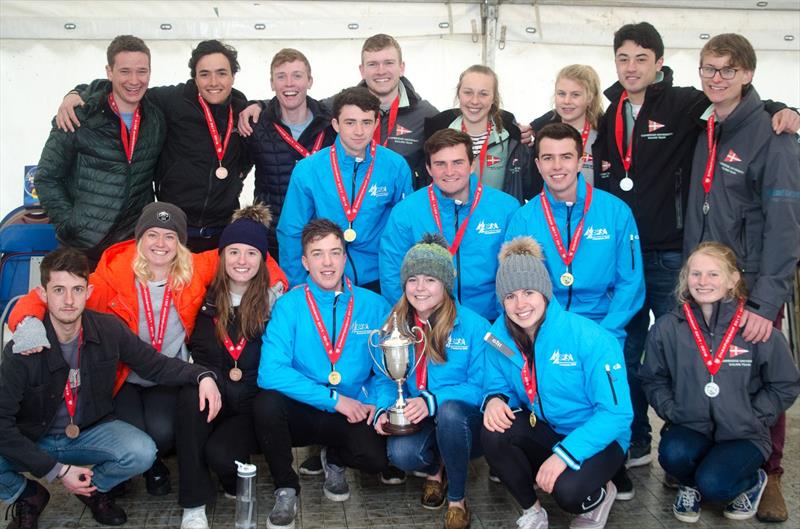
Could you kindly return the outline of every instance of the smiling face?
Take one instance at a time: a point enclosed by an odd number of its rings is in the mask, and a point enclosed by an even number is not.
[[[405,294],[408,301],[415,310],[418,316],[421,320],[426,321],[434,311],[440,307],[444,301],[445,291],[444,287],[441,281],[434,277],[422,274],[418,274],[408,278],[405,285]]]
[[[699,305],[709,305],[721,300],[726,297],[735,286],[739,279],[739,272],[728,273],[724,265],[717,259],[703,253],[698,252],[691,256],[687,264],[688,268],[687,281],[689,293]]]
[[[149,229],[142,235],[140,242],[142,254],[151,268],[158,269],[170,266],[177,256],[177,249],[179,242],[178,236],[176,232],[168,229],[154,227]]]
[[[573,138],[566,138],[558,140],[551,138],[542,138],[538,145],[539,152],[536,160],[536,164],[550,193],[559,201],[575,202],[577,195],[577,179],[580,163],[577,147]]]
[[[368,89],[376,96],[382,100],[389,96],[394,96],[401,78],[404,74],[405,64],[400,58],[400,52],[393,45],[378,51],[362,51],[362,62],[359,68],[362,78],[366,83]]]
[[[712,54],[707,54],[702,57],[701,66],[718,70],[733,69],[735,73],[732,79],[723,79],[720,72],[716,71],[712,78],[701,77],[702,88],[706,96],[715,107],[723,111],[726,116],[732,109],[736,107],[741,100],[743,88],[752,82],[754,72],[740,68],[731,67],[731,60],[729,55],[721,56],[716,56]]]
[[[556,84],[555,97],[555,109],[562,121],[578,128],[582,128],[589,102],[587,92],[583,85],[578,82],[571,79],[563,78],[559,78]]]
[[[494,94],[495,90],[494,79],[489,75],[477,72],[470,72],[463,75],[457,95],[459,102],[459,107],[462,113],[463,119],[468,125],[471,124],[485,126],[494,101]]]
[[[528,336],[533,337],[544,316],[547,306],[546,300],[540,292],[533,290],[528,290],[518,289],[506,295],[503,300],[503,306],[506,314],[512,322],[519,326]]]
[[[322,289],[328,291],[342,291],[342,279],[346,262],[346,254],[341,239],[334,234],[330,234],[322,238],[311,241],[305,245],[302,260],[303,267],[307,270],[312,281]]]
[[[107,78],[111,81],[114,98],[121,112],[130,112],[134,111],[145,94],[149,84],[150,76],[150,61],[148,56],[142,52],[123,51],[118,53],[114,57],[114,62],[113,66],[106,65]]]
[[[625,88],[631,101],[635,104],[641,104],[646,90],[649,85],[655,82],[658,70],[659,72],[663,64],[663,57],[657,59],[653,50],[644,48],[631,40],[626,40],[615,52],[615,64],[619,82]]]
[[[459,144],[454,146],[445,147],[430,155],[431,159],[427,169],[432,178],[434,184],[446,197],[466,202],[469,197],[469,180],[471,169],[466,145]]]
[[[312,79],[305,64],[301,60],[296,60],[291,62],[286,62],[276,66],[272,69],[270,83],[271,88],[275,93],[281,108],[290,111],[299,108],[306,102],[307,92],[311,87],[313,83]]]
[[[223,53],[211,53],[200,58],[197,63],[195,71],[195,80],[199,93],[204,100],[211,104],[221,104],[225,102],[231,94],[234,78],[228,58]]]
[[[263,257],[258,249],[252,246],[242,243],[230,244],[224,248],[223,255],[225,271],[231,284],[237,287],[246,287],[256,274],[263,261]]]

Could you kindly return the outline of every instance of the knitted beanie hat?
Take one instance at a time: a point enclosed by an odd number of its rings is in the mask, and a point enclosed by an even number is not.
[[[552,283],[544,263],[543,254],[540,246],[533,238],[526,236],[521,236],[505,243],[501,248],[499,256],[499,264],[496,276],[496,293],[501,304],[506,295],[517,290],[534,290],[540,292],[549,303],[552,296]]]
[[[144,207],[137,221],[134,232],[136,241],[139,241],[145,232],[151,228],[161,228],[171,230],[176,232],[181,243],[185,245],[187,240],[187,219],[185,213],[176,205],[166,202],[153,202]]]
[[[219,240],[218,246],[220,253],[228,245],[240,243],[249,245],[259,250],[265,259],[268,251],[268,227],[272,219],[271,213],[268,207],[262,204],[255,204],[235,211],[231,223],[223,231]]]
[[[442,282],[447,293],[452,296],[453,285],[455,277],[455,271],[447,242],[441,235],[428,233],[406,253],[401,266],[401,282],[403,286],[410,277],[421,274],[433,277]]]

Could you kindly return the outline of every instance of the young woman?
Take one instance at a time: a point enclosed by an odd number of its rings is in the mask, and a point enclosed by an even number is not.
[[[547,123],[562,122],[571,126],[581,133],[583,153],[580,171],[587,183],[593,186],[594,178],[592,147],[596,139],[598,123],[603,114],[603,103],[599,76],[593,68],[587,65],[574,64],[562,68],[557,75],[554,96],[554,108],[530,123],[534,137]],[[534,193],[540,192],[543,184],[541,176],[535,164],[531,164]]]
[[[257,379],[262,337],[270,315],[271,307],[279,294],[270,288],[270,277],[266,262],[268,246],[268,227],[271,217],[266,206],[253,206],[236,212],[232,223],[223,230],[219,243],[220,262],[213,282],[198,313],[195,327],[188,344],[194,362],[214,371],[223,399],[223,407],[211,424],[207,420],[207,413],[197,410],[197,388],[181,387],[178,402],[176,442],[180,476],[179,503],[184,509],[181,529],[208,529],[205,506],[216,498],[216,487],[208,472],[209,467],[216,473],[227,495],[235,495],[236,475],[235,461],[247,462],[251,454],[258,452],[251,411],[253,398],[258,391]]]
[[[773,332],[766,342],[751,343],[743,340],[740,325],[747,292],[732,249],[719,243],[707,242],[699,245],[690,255],[680,272],[676,295],[680,306],[658,319],[648,335],[644,363],[639,373],[649,403],[666,423],[659,446],[659,461],[666,472],[679,480],[680,486],[673,508],[674,516],[685,523],[699,521],[701,499],[729,502],[722,513],[726,518],[742,520],[754,516],[767,482],[767,474],[760,468],[771,452],[769,428],[783,411],[790,407],[800,392],[800,375],[792,360],[788,345],[782,333]]]
[[[162,354],[187,360],[190,355],[185,343],[193,329],[197,313],[217,269],[218,255],[216,250],[193,255],[185,245],[187,237],[186,216],[178,206],[164,202],[154,202],[143,209],[135,228],[135,239],[113,245],[104,252],[96,269],[89,281],[93,291],[86,304],[89,309],[116,314],[143,340],[151,344]],[[150,435],[156,443],[159,456],[145,476],[147,491],[154,495],[165,495],[171,491],[169,472],[160,457],[173,449],[175,416],[178,389],[156,385],[143,379],[120,363],[117,375],[114,404],[117,417],[136,426]],[[45,307],[33,291],[16,305],[10,319],[12,330],[25,316],[44,317]],[[268,264],[273,285],[281,284],[286,289],[286,277],[271,258]],[[26,322],[16,332],[33,332]]]
[[[622,465],[629,442],[632,413],[622,351],[618,341],[607,331],[591,320],[563,310],[552,296],[552,285],[538,244],[529,237],[520,237],[506,243],[501,250],[495,288],[506,313],[494,323],[486,340],[491,346],[486,353],[484,415],[481,442],[489,465],[525,511],[516,523],[522,529],[547,527],[547,514],[538,500],[534,485],[551,494],[562,509],[578,515],[571,523],[571,528],[603,528],[616,495],[616,488],[610,480]]]
[[[419,431],[410,435],[389,437],[387,444],[388,456],[391,464],[407,472],[420,471],[427,475],[422,496],[422,506],[428,509],[438,509],[448,503],[444,529],[464,529],[470,525],[470,511],[464,499],[469,460],[481,455],[479,439],[481,416],[479,407],[483,378],[485,344],[483,338],[490,325],[485,319],[454,301],[452,291],[455,273],[447,243],[440,235],[427,235],[408,251],[403,261],[400,273],[405,295],[398,301],[384,326],[391,330],[395,316],[400,330],[418,327],[423,330],[425,340],[416,347],[415,356],[408,361],[416,361],[423,355],[415,373],[410,375],[406,385],[407,406],[404,413],[408,421],[422,426]],[[375,429],[385,435],[388,415],[385,411],[397,398],[397,385],[379,373]]]
[[[473,65],[461,74],[456,91],[456,98],[460,108],[447,110],[425,120],[425,141],[437,130],[452,128],[465,132],[471,136],[475,159],[473,172],[479,176],[486,185],[499,189],[515,197],[522,203],[533,196],[529,172],[531,163],[529,153],[520,140],[521,134],[513,114],[500,109],[501,102],[497,75],[491,68],[481,65]]]

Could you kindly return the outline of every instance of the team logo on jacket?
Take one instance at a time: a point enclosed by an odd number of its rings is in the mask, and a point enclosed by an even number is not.
[[[453,350],[467,350],[467,344],[465,338],[461,337],[453,338],[451,334],[448,338],[446,344],[446,348]]]
[[[370,196],[377,197],[383,197],[388,196],[388,191],[386,186],[378,186],[377,184],[373,184],[369,189]]]
[[[663,128],[665,125],[649,119],[648,124],[648,130],[651,134],[652,133],[659,129]]]
[[[412,133],[413,131],[404,127],[403,126],[398,124],[396,127],[395,131],[395,135],[400,136],[401,136]]]
[[[362,323],[357,321],[353,321],[350,332],[360,335],[365,335],[370,333],[370,328],[369,323]]]
[[[605,172],[606,171],[607,171],[611,168],[611,164],[609,161],[603,160],[601,162],[601,170]]]
[[[578,365],[571,353],[561,353],[558,349],[553,352],[550,358],[551,364],[564,367],[570,367]]]
[[[487,153],[486,159],[486,163],[487,167],[491,167],[493,166],[501,163],[501,158],[488,154]]]
[[[740,162],[742,161],[740,157],[739,157],[731,148],[723,160],[726,162]]]
[[[605,240],[609,240],[610,236],[606,228],[594,228],[593,226],[589,226],[584,233],[584,237],[590,240],[600,241]]]
[[[750,352],[749,350],[742,348],[739,347],[735,345],[731,345],[729,349],[729,358],[735,358],[740,355]]]
[[[483,219],[476,225],[476,232],[480,234],[487,235],[493,235],[501,233],[501,229],[498,223],[494,222],[487,222]]]

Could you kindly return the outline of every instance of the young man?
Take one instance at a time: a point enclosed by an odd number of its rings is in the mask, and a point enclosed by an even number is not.
[[[306,274],[301,264],[302,247],[299,235],[307,222],[315,218],[329,218],[338,224],[344,232],[347,266],[346,274],[355,284],[375,291],[379,290],[378,275],[378,250],[380,238],[392,207],[411,191],[411,176],[407,165],[401,156],[377,144],[373,139],[379,108],[379,100],[364,88],[354,87],[343,90],[334,100],[332,125],[338,134],[335,144],[297,163],[291,178],[282,214],[277,227],[277,234],[280,247],[280,262],[292,286],[304,283]]]
[[[699,72],[703,91],[711,103],[701,118],[706,132],[698,137],[692,168],[684,238],[684,254],[688,255],[699,243],[707,240],[721,242],[734,250],[749,292],[742,319],[744,339],[755,344],[767,341],[784,303],[791,297],[794,276],[800,253],[800,152],[796,139],[788,135],[773,135],[764,106],[752,84],[756,63],[756,54],[747,39],[738,34],[720,34],[708,41],[701,51]],[[785,435],[785,414],[781,415],[771,431],[772,454],[764,466],[770,478],[758,511],[759,520],[777,522],[787,520],[788,514],[780,489],[781,465]]]
[[[84,90],[85,104],[75,112],[85,124],[74,134],[65,134],[54,126],[44,147],[35,177],[35,182],[41,202],[56,230],[57,238],[62,244],[83,250],[95,266],[103,251],[112,244],[132,237],[134,225],[142,208],[153,200],[153,179],[166,132],[165,120],[162,112],[144,97],[150,78],[150,50],[141,39],[127,34],[115,38],[107,48],[106,80],[95,81]]]
[[[93,288],[88,284],[89,268],[87,258],[76,249],[62,248],[47,255],[42,261],[39,294],[48,306],[44,324],[50,345],[38,354],[24,355],[13,354],[14,340],[5,347],[0,372],[0,498],[14,506],[11,528],[34,528],[50,497],[46,488],[21,474],[27,472],[38,478],[59,479],[62,485],[90,508],[96,521],[106,525],[123,525],[126,520],[126,512],[115,504],[109,492],[114,486],[148,469],[155,458],[156,448],[152,440],[140,430],[113,417],[112,393],[118,361],[123,361],[142,376],[162,384],[199,384],[200,410],[209,405],[209,421],[219,410],[222,401],[212,373],[199,366],[161,355],[134,335],[114,316],[83,310]]]
[[[660,35],[650,23],[624,25],[614,34],[614,51],[618,81],[604,92],[611,103],[598,129],[598,137],[593,146],[595,186],[620,198],[630,207],[640,231],[646,289],[645,304],[628,325],[625,352],[634,416],[628,466],[647,465],[651,460],[651,430],[647,416],[647,402],[635,374],[640,364],[652,309],[656,319],[674,306],[673,292],[682,261],[683,220],[687,197],[692,154],[699,130],[697,119],[709,103],[702,92],[690,87],[673,87],[672,70],[663,64],[664,46]],[[784,109],[773,117],[774,130],[798,130],[800,118],[794,110]],[[770,104],[770,111],[785,107],[781,104]]]
[[[344,501],[349,498],[349,488],[345,476],[346,466],[374,473],[384,470],[388,466],[385,441],[370,425],[376,408],[370,399],[371,374],[373,363],[368,352],[369,332],[381,327],[390,307],[380,295],[355,286],[344,274],[346,259],[344,233],[339,225],[327,219],[314,219],[302,231],[302,265],[308,272],[308,283],[285,294],[275,305],[264,337],[258,383],[263,390],[255,399],[253,412],[258,439],[275,482],[276,503],[269,517],[268,527],[276,529],[293,527],[300,487],[299,479],[292,467],[292,446],[324,445],[322,458],[325,475],[323,492],[331,501]]]
[[[331,126],[328,111],[306,93],[313,83],[310,64],[305,55],[298,50],[287,48],[281,50],[273,57],[270,68],[270,85],[276,96],[265,103],[264,112],[260,120],[254,125],[252,134],[245,139],[250,157],[255,165],[255,199],[269,206],[276,219],[280,217],[291,175],[296,163],[334,142],[336,133]],[[274,228],[269,228],[269,252],[277,259],[279,255],[277,239]]]
[[[382,293],[392,305],[403,295],[399,272],[405,254],[426,233],[440,233],[448,240],[457,274],[453,292],[459,302],[490,320],[496,319],[499,313],[495,290],[495,279],[498,253],[511,217],[519,207],[517,200],[501,191],[482,185],[471,169],[474,156],[469,134],[453,129],[442,129],[431,136],[424,144],[426,167],[433,180],[431,185],[415,192],[393,209],[381,239],[379,259]]]
[[[219,236],[239,204],[238,199],[246,176],[250,169],[243,140],[234,130],[238,114],[246,105],[245,95],[233,88],[235,75],[239,70],[236,49],[215,40],[208,40],[199,43],[192,53],[189,63],[192,79],[177,85],[152,88],[148,91],[147,99],[163,111],[167,122],[167,136],[156,170],[156,195],[159,200],[174,203],[187,214],[189,235],[187,246],[194,252],[216,249]],[[82,104],[85,88],[79,86],[76,93],[68,94],[61,106],[56,121],[60,129],[72,131],[80,122],[74,112],[74,106]]]

